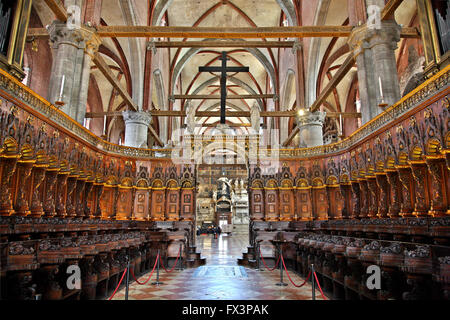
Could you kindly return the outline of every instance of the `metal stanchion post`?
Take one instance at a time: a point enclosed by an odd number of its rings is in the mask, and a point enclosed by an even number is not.
[[[260,249],[260,245],[258,242],[256,245],[255,251],[256,249],[257,263],[257,270],[260,271],[261,271],[260,264],[260,259],[261,259],[260,257],[261,253]]]
[[[154,285],[160,285],[164,283],[162,282],[160,282],[159,279],[160,262],[160,251],[158,248],[157,261],[157,277],[156,281],[151,284]]]
[[[288,284],[283,282],[283,261],[281,257],[282,257],[282,248],[280,245],[279,251],[280,257],[279,261],[280,271],[280,282],[275,285],[279,286],[287,286]]]
[[[315,300],[315,278],[314,274],[315,276],[314,266],[315,265],[311,264],[311,270],[312,286],[312,300]]]
[[[178,271],[182,271],[183,270],[182,255],[182,243],[180,243],[179,254],[180,255],[179,258],[179,264],[177,268]]]
[[[129,280],[130,264],[130,259],[128,255],[127,258],[127,267],[126,282],[125,299],[126,300],[128,300],[129,284]]]

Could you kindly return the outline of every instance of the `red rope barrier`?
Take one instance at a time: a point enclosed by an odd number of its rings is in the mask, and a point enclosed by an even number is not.
[[[305,285],[307,282],[311,274],[311,270],[309,273],[306,279],[301,285],[297,285],[293,282],[285,265],[283,256],[281,256],[282,263],[288,277],[290,281],[295,287],[299,288]]]
[[[179,252],[174,264],[173,265],[171,269],[171,270],[168,271],[164,266],[163,262],[161,257],[160,256],[161,265],[163,268],[167,273],[171,273],[174,269],[180,256],[181,252],[181,247],[179,251]]]
[[[156,258],[154,266],[150,274],[150,275],[146,281],[142,283],[137,280],[134,274],[133,269],[130,269],[132,276],[136,282],[140,285],[145,285],[150,279],[156,267],[158,259],[159,259],[159,253]]]
[[[323,299],[326,300],[328,299],[324,296],[324,295],[321,288],[320,284],[317,277],[316,272],[314,272],[314,275],[319,289]]]
[[[275,265],[273,269],[268,268],[266,264],[262,255],[262,251],[261,253],[260,247],[259,249],[260,255],[262,259],[262,261],[264,265],[267,269],[268,270],[271,272],[275,270],[277,267],[280,260],[280,255],[278,258],[277,263],[276,261]]]
[[[121,283],[127,271],[127,269],[126,267],[121,278],[114,292],[110,298],[107,300],[111,300],[113,298],[117,291],[120,286]]]

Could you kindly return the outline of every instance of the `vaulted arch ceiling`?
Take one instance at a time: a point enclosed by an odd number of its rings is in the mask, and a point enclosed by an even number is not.
[[[250,53],[262,64],[269,75],[272,81],[274,88],[275,93],[276,91],[276,85],[277,83],[275,70],[272,64],[262,52],[260,49],[254,48],[245,48],[244,50]],[[177,63],[174,69],[174,72],[172,78],[172,87],[171,85],[172,90],[171,94],[174,95],[175,84],[183,69],[191,58],[201,51],[204,48],[191,48],[185,53]],[[206,39],[205,42],[215,40],[218,39]],[[208,45],[205,43],[205,48]],[[239,39],[232,39],[235,40],[241,40]]]
[[[163,16],[175,0],[159,0],[156,6],[152,17],[153,25],[158,26],[161,22]],[[292,0],[276,0],[282,10],[286,16],[288,20],[290,25],[293,26],[297,25],[297,21],[294,4],[293,5]],[[226,0],[221,2],[227,2]]]
[[[170,70],[169,97],[178,94],[188,94],[192,95],[201,94],[220,94],[216,88],[219,82],[217,77],[211,78],[211,73],[198,73],[198,67],[208,65],[216,65],[220,63],[219,56],[221,51],[227,51],[230,59],[228,65],[250,66],[250,73],[228,74],[228,93],[233,94],[263,94],[272,93],[279,96],[279,76],[277,55],[273,52],[279,49],[267,48],[262,49],[254,48],[220,49],[222,48],[208,49],[208,41],[218,41],[218,39],[204,39],[205,44],[204,48],[169,49],[170,55]],[[244,0],[222,1],[202,1],[160,0],[155,5],[152,15],[152,25],[160,25],[163,16],[171,25],[182,26],[215,27],[219,26],[240,27],[254,27],[275,26],[279,24],[280,17],[284,14],[289,23],[293,25],[298,24],[294,5],[291,0],[268,0],[252,1]],[[243,110],[248,110],[253,103],[257,103],[261,110],[265,110],[267,102],[261,99],[253,100],[246,100],[232,100],[235,105]],[[200,110],[209,109],[212,102],[218,102],[213,100],[191,102]],[[184,109],[185,101],[176,101],[168,108],[176,110]],[[239,118],[232,117],[226,119],[232,123],[241,123]],[[187,41],[191,39],[170,39],[174,41]],[[236,41],[244,41],[241,39],[232,39]],[[207,122],[201,118],[200,122]]]

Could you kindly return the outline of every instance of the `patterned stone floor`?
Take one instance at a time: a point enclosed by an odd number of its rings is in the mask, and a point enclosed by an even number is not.
[[[300,288],[294,287],[284,273],[284,280],[289,286],[282,287],[274,285],[279,281],[279,269],[272,272],[266,270],[262,271],[242,267],[237,265],[237,258],[242,256],[242,252],[245,252],[248,245],[248,235],[230,235],[222,234],[219,239],[213,239],[213,235],[204,235],[197,237],[197,251],[202,253],[202,256],[207,258],[207,265],[196,268],[179,271],[175,270],[168,274],[162,269],[160,273],[160,279],[164,284],[158,286],[150,284],[156,279],[156,271],[146,285],[140,285],[134,282],[130,285],[129,294],[129,300],[311,300],[311,287],[309,283]],[[114,300],[124,300],[125,288],[115,294]],[[303,279],[291,272],[291,277],[295,284],[303,283]],[[147,280],[149,274],[139,277],[140,282]],[[316,289],[316,299],[321,300],[320,293]]]

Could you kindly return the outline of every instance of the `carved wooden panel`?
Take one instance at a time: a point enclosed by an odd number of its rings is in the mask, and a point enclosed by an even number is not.
[[[314,188],[312,189],[313,201],[313,213],[314,219],[320,220],[324,220],[328,218],[328,201],[327,192],[325,186],[323,187],[318,188]]]
[[[250,213],[251,219],[256,220],[262,220],[264,217],[264,198],[263,194],[264,190],[260,189],[250,189],[250,193],[249,197],[250,203]]]
[[[159,220],[163,220],[165,215],[165,191],[163,190],[152,190],[151,209],[151,217],[154,219]]]
[[[291,220],[294,218],[294,214],[295,210],[294,205],[294,200],[293,191],[291,190],[280,190],[280,206],[282,210],[281,211],[281,218],[286,221]]]
[[[104,188],[103,194],[100,201],[100,205],[102,213],[102,217],[103,219],[107,219],[112,216],[114,209],[114,190],[112,187],[106,186]]]
[[[265,219],[268,221],[273,221],[278,220],[280,214],[278,197],[277,190],[265,189],[266,200],[265,205]]]
[[[195,199],[194,190],[191,188],[187,189],[181,189],[181,209],[180,216],[184,219],[193,221],[195,212],[194,213],[195,203]]]
[[[172,220],[176,220],[179,219],[179,205],[180,205],[179,201],[179,197],[180,189],[176,190],[168,190],[167,193],[167,205],[166,203],[167,212],[166,214],[168,219]]]
[[[136,192],[134,208],[134,216],[136,220],[145,220],[148,218],[149,204],[149,191],[147,190],[141,190],[137,189]]]
[[[132,190],[130,189],[123,189],[119,188],[119,198],[117,208],[116,218],[119,220],[125,220],[131,217],[132,197]]]

